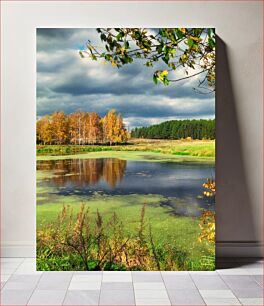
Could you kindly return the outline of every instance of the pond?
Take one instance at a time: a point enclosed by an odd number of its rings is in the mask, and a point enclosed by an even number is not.
[[[37,170],[43,172],[43,178],[38,181],[39,186],[44,187],[52,187],[53,194],[65,196],[77,195],[83,197],[90,197],[96,194],[115,195],[121,195],[138,194],[143,195],[156,194],[161,195],[165,198],[159,205],[171,207],[175,214],[180,215],[199,216],[202,208],[209,209],[214,209],[214,199],[209,199],[202,197],[203,189],[202,185],[208,177],[214,179],[215,173],[214,165],[207,164],[162,162],[127,161],[116,158],[90,158],[88,159],[72,159],[41,161],[37,161]]]

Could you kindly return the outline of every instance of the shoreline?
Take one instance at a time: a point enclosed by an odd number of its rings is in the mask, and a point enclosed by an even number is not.
[[[162,153],[147,151],[99,151],[97,152],[81,153],[77,154],[63,155],[37,155],[35,160],[39,161],[73,159],[78,159],[101,158],[118,158],[124,160],[152,162],[165,162],[188,163],[196,163],[215,164],[215,157],[203,157],[187,155],[179,155],[166,153]]]

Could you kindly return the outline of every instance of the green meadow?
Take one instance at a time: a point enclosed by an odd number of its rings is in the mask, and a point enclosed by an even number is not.
[[[38,159],[42,159],[44,155],[49,157],[54,156],[72,156],[87,153],[97,153],[93,156],[97,156],[98,152],[111,152],[108,154],[117,154],[114,152],[131,152],[131,158],[137,158],[137,156],[144,155],[143,152],[161,153],[161,155],[166,154],[174,156],[184,156],[200,158],[206,158],[209,160],[214,160],[215,154],[215,140],[159,140],[137,139],[132,139],[127,144],[110,146],[98,145],[37,145],[37,153]]]

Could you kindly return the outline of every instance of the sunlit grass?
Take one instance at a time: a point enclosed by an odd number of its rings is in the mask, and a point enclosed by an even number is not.
[[[133,139],[128,144],[124,145],[105,146],[97,145],[92,146],[90,145],[83,145],[79,146],[73,145],[63,145],[37,146],[37,154],[41,160],[43,157],[41,156],[46,156],[77,155],[90,153],[119,151],[138,152],[149,152],[180,156],[201,157],[211,158],[213,159],[215,155],[215,140],[155,140],[137,139]]]

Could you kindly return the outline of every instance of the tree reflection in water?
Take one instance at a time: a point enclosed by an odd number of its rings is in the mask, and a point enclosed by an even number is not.
[[[68,184],[73,184],[79,187],[83,187],[89,185],[91,186],[96,185],[102,178],[110,187],[114,188],[123,178],[126,169],[127,161],[114,158],[99,158],[97,159],[72,159],[58,160],[42,161],[37,164],[37,170],[48,171],[53,171],[54,175],[51,179],[52,182],[58,186],[62,187]]]

